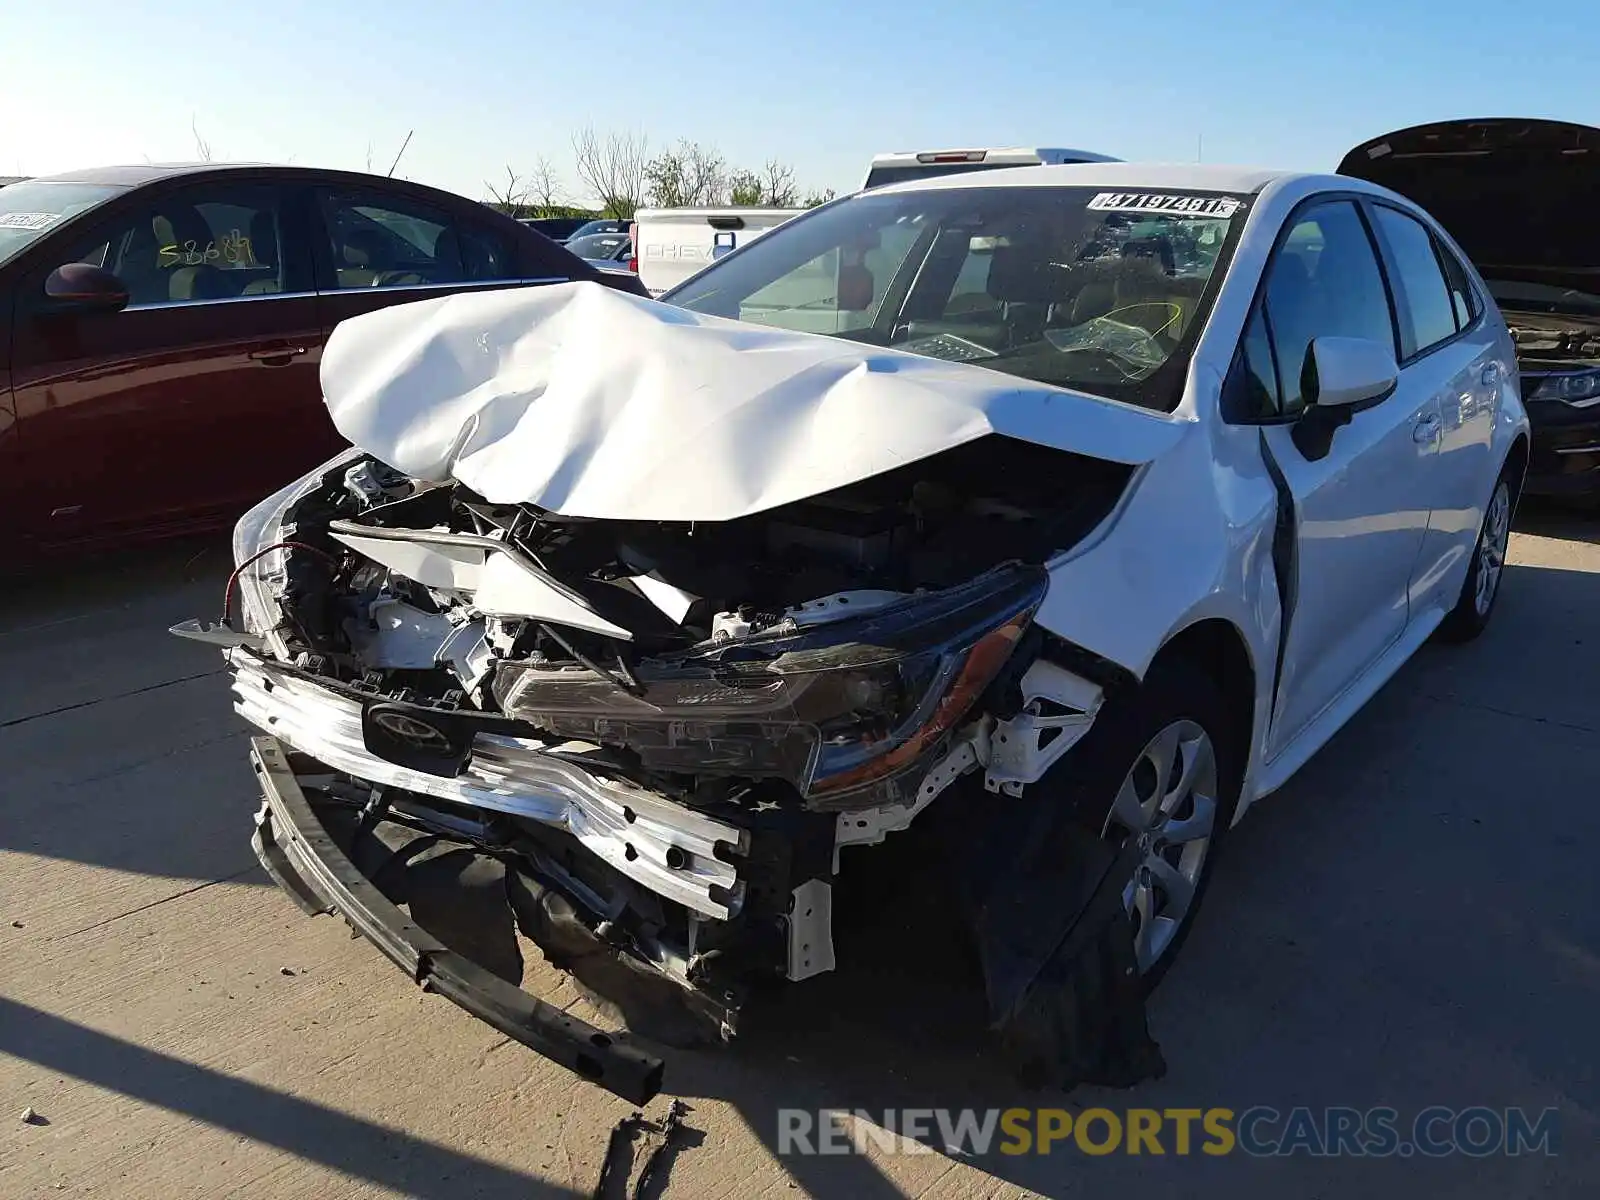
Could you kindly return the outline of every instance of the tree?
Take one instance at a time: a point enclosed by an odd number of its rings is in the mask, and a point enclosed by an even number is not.
[[[575,168],[580,181],[591,191],[599,202],[605,215],[620,219],[630,219],[645,196],[648,142],[642,133],[611,133],[602,138],[590,125],[573,136]]]
[[[747,169],[738,169],[730,177],[730,203],[735,206],[746,207],[760,206],[763,201],[763,187],[761,178],[754,172]]]
[[[714,148],[680,139],[676,147],[663,151],[648,162],[645,168],[647,192],[653,207],[713,206],[725,203],[728,180],[727,167],[722,155]]]
[[[541,154],[537,159],[527,178],[526,199],[537,211],[535,215],[546,216],[557,215],[557,210],[564,210],[567,206],[563,197],[564,189],[559,176],[549,158]]]
[[[813,208],[833,200],[836,194],[833,188],[827,188],[820,191],[814,190],[807,194],[803,202],[803,208]]]
[[[202,136],[198,129],[196,119],[192,117],[191,122],[191,130],[194,138],[196,150],[196,159],[200,162],[213,162],[213,149],[209,141]]]
[[[760,183],[760,203],[772,207],[791,207],[796,203],[799,194],[795,179],[795,169],[772,158],[765,165]]]
[[[526,202],[528,193],[528,185],[508,164],[505,168],[507,178],[504,184],[498,186],[487,180],[484,185],[492,205],[513,216],[519,215]]]

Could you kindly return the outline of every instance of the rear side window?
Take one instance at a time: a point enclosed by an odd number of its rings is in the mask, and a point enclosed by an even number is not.
[[[1410,358],[1452,337],[1458,330],[1458,320],[1432,235],[1424,225],[1410,216],[1386,205],[1376,205],[1374,209],[1376,223],[1389,257],[1399,328],[1401,357]]]
[[[1385,286],[1366,224],[1353,203],[1344,200],[1320,203],[1299,213],[1267,272],[1266,313],[1275,351],[1282,414],[1294,414],[1305,408],[1301,382],[1310,342],[1318,336],[1358,337],[1394,345],[1394,333]]]
[[[469,281],[478,282],[515,279],[519,277],[512,249],[498,233],[491,232],[480,227],[462,226],[460,233],[461,251],[465,276]]]
[[[336,285],[343,288],[425,286],[466,282],[461,245],[446,211],[402,197],[369,195],[362,193],[323,193],[319,199],[329,237]]]
[[[1464,329],[1478,319],[1482,312],[1481,302],[1466,270],[1455,254],[1446,247],[1436,242],[1436,249],[1443,265],[1452,308],[1458,329]]]

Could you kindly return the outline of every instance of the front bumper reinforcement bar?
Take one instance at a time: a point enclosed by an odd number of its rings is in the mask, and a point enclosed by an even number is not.
[[[336,913],[428,991],[442,995],[510,1037],[632,1103],[642,1105],[659,1093],[664,1067],[661,1060],[555,1008],[457,954],[417,925],[358,871],[326,831],[303,793],[281,744],[272,737],[254,737],[250,756],[264,796],[251,843],[258,859],[277,884],[309,914]]]

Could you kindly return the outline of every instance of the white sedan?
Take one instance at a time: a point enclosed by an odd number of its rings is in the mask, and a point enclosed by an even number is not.
[[[357,449],[261,504],[238,527],[241,616],[223,633],[267,785],[257,847],[284,887],[349,913],[363,898],[330,890],[386,826],[460,843],[544,900],[512,905],[522,929],[646,1028],[667,1004],[729,1035],[751,980],[804,980],[831,967],[835,876],[873,870],[874,845],[916,823],[951,834],[940,869],[966,900],[999,1023],[1073,964],[1045,966],[1096,894],[1120,900],[1106,934],[1148,987],[1166,970],[1193,920],[1222,834],[1255,800],[1279,787],[1432,635],[1473,638],[1492,617],[1529,440],[1510,337],[1482,281],[1435,220],[1388,190],[1347,178],[1110,163],[965,174],[847,197],[786,223],[653,302],[584,284],[443,298],[358,317],[335,330],[322,363],[328,408]],[[545,1029],[523,1039],[622,1090],[638,1070]],[[370,903],[361,929],[391,952],[404,941]],[[456,982],[442,990],[479,1013],[499,1010]]]

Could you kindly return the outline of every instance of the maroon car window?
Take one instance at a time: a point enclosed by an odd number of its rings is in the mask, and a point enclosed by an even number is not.
[[[512,250],[500,235],[479,227],[462,225],[459,230],[466,279],[477,282],[515,279],[519,277]]]
[[[463,246],[448,212],[404,197],[372,196],[360,193],[324,193],[321,206],[329,236],[336,283],[339,288],[408,287],[462,283],[471,278],[463,261]]]
[[[104,266],[118,276],[128,289],[131,307],[159,304],[190,303],[281,293],[286,290],[280,195],[271,188],[202,187],[173,193],[97,229],[68,258]]]

